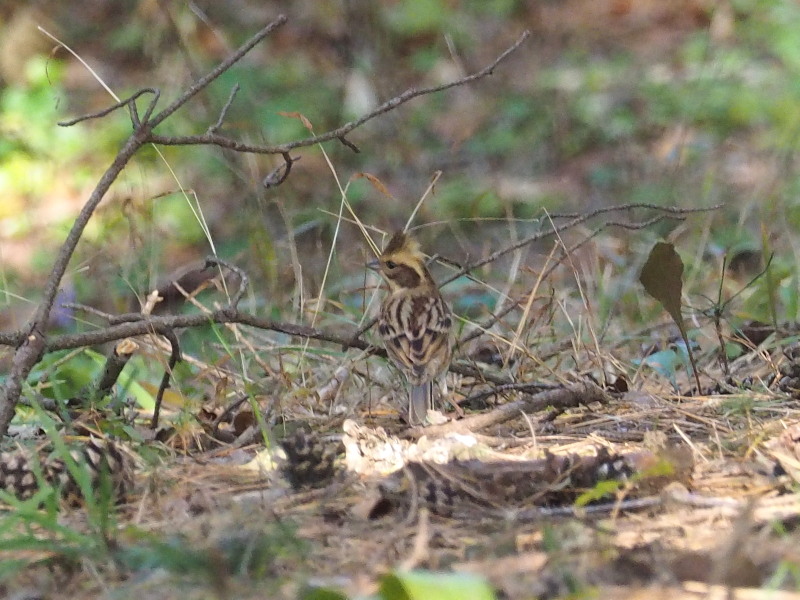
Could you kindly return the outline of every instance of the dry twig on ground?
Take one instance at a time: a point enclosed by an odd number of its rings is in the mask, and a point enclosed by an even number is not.
[[[505,422],[516,417],[521,413],[537,412],[552,407],[561,409],[595,402],[608,403],[612,397],[592,382],[581,382],[563,388],[548,390],[532,395],[524,395],[522,399],[503,405],[490,412],[469,417],[458,421],[454,421],[441,425],[414,429],[410,432],[413,437],[444,435],[450,433],[466,433],[476,431]]]

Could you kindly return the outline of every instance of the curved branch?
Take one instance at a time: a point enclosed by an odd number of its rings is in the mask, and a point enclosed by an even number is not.
[[[493,73],[494,69],[511,54],[518,49],[521,45],[530,35],[530,31],[525,30],[518,39],[489,65],[477,72],[454,81],[439,85],[417,89],[412,87],[399,95],[385,102],[367,114],[336,129],[320,135],[289,143],[279,146],[280,151],[289,151],[295,148],[308,146],[338,138],[344,138],[347,134],[375,117],[390,111],[416,97],[442,91],[476,81]]]
[[[262,185],[267,189],[281,185],[288,177],[295,162],[301,159],[301,156],[293,157],[292,158],[288,152],[282,154],[283,160],[284,162],[263,178]]]
[[[182,358],[179,341],[174,331],[169,330],[165,336],[170,343],[171,351],[169,361],[164,373],[157,394],[153,414],[151,421],[150,428],[154,430],[158,427],[160,412],[164,394],[167,389],[175,367]]]
[[[517,40],[490,64],[477,72],[444,84],[422,88],[411,88],[383,103],[372,111],[353,121],[349,122],[334,130],[304,139],[276,145],[263,146],[244,143],[213,132],[208,132],[202,135],[184,136],[164,136],[152,134],[148,140],[153,143],[163,145],[215,145],[238,152],[258,154],[286,154],[295,148],[306,147],[336,139],[357,152],[357,147],[346,140],[345,136],[368,121],[380,115],[384,114],[417,97],[442,91],[476,81],[490,75],[498,65],[517,49],[531,34],[526,30]]]

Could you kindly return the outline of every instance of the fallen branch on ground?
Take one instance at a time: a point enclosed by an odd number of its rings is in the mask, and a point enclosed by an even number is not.
[[[427,427],[423,428],[419,427],[410,430],[409,435],[415,438],[423,436],[436,436],[451,433],[469,433],[506,422],[518,416],[522,413],[532,413],[542,411],[550,407],[561,409],[598,402],[605,404],[609,403],[612,399],[610,395],[592,382],[587,381],[573,384],[563,388],[548,390],[532,395],[524,395],[522,399],[503,405],[490,412],[469,417],[441,425]]]

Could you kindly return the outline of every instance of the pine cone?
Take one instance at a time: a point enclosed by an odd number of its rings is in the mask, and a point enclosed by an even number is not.
[[[302,430],[298,430],[280,442],[286,454],[287,458],[282,467],[282,471],[294,490],[323,487],[329,483],[336,471],[335,459],[344,450],[340,441],[327,443],[317,437]]]
[[[40,488],[43,483],[59,488],[62,495],[68,503],[73,505],[82,503],[82,494],[79,485],[68,468],[64,458],[53,454],[39,453],[20,449],[0,453],[0,489],[22,500],[31,498]],[[110,490],[116,502],[123,501],[132,488],[132,463],[120,448],[110,441],[90,438],[87,442],[70,450],[70,455],[77,465],[77,469],[88,469],[93,490],[100,490],[105,477],[110,478]]]

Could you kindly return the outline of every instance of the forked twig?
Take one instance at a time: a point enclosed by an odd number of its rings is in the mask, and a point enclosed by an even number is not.
[[[381,104],[373,110],[357,119],[328,132],[292,142],[268,146],[252,145],[237,141],[218,134],[209,134],[190,136],[168,136],[152,135],[151,142],[161,145],[214,145],[240,152],[260,154],[285,154],[296,148],[306,147],[332,140],[338,140],[352,149],[357,150],[344,136],[376,117],[389,112],[415,98],[439,92],[476,81],[490,75],[499,64],[520,47],[530,35],[530,31],[524,31],[517,40],[491,63],[477,72],[443,84],[421,88],[411,88]]]

